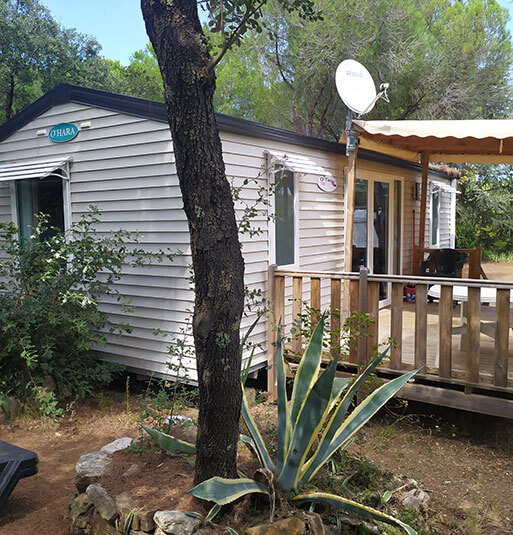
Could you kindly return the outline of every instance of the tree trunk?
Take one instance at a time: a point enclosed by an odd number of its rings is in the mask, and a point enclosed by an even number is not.
[[[14,96],[15,84],[15,77],[13,71],[10,76],[7,97],[6,95],[5,114],[5,121],[9,120],[13,115]]]
[[[193,324],[199,387],[199,412],[195,482],[200,482],[215,475],[226,477],[236,477],[236,453],[238,438],[238,426],[242,396],[240,378],[239,330],[244,301],[244,264],[240,248],[232,196],[226,177],[218,128],[214,114],[213,99],[215,88],[215,75],[208,67],[210,56],[198,16],[196,0],[140,0],[147,31],[157,56],[164,83],[167,114],[173,141],[177,170],[185,211],[189,225],[195,283],[195,306]]]

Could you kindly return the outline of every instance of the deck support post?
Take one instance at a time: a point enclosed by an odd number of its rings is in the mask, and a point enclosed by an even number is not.
[[[353,238],[354,220],[355,185],[356,175],[356,166],[358,147],[348,153],[348,169],[344,195],[345,195],[345,229],[344,252],[344,271],[348,272],[352,271]],[[343,294],[343,303],[342,307],[344,312],[343,318],[349,317],[350,313],[349,284],[345,280]]]

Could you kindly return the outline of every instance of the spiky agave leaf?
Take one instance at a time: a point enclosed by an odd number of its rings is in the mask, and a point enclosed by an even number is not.
[[[299,484],[302,484],[310,480],[324,463],[331,457],[335,451],[341,447],[364,425],[373,417],[385,403],[399,391],[402,386],[416,374],[419,370],[417,369],[396,378],[380,387],[373,392],[361,403],[356,408],[334,432],[326,433],[334,437],[325,448],[324,439],[322,439],[313,457],[304,465]],[[319,455],[321,448],[323,453]]]
[[[294,429],[290,447],[284,463],[283,471],[277,477],[279,486],[284,490],[288,491],[296,488],[302,467],[307,455],[313,444],[319,432],[323,427],[328,416],[329,405],[331,397],[333,382],[338,361],[336,357],[330,365],[315,382],[313,386],[309,391],[299,413]]]
[[[281,323],[278,327],[276,349],[275,358],[277,377],[277,391],[278,413],[278,426],[277,449],[276,469],[278,474],[282,470],[285,457],[288,452],[292,433],[290,415],[290,409],[287,398],[285,364],[282,348],[282,332]]]
[[[144,426],[142,426],[145,431],[158,443],[160,447],[169,453],[174,455],[179,453],[192,454],[196,454],[196,448],[193,444],[180,440],[160,431]]]
[[[269,492],[265,485],[248,478],[244,479],[230,479],[218,477],[214,477],[199,484],[187,492],[189,494],[203,500],[213,502],[219,505],[225,505],[234,501],[248,494],[257,493],[261,493],[269,495]]]
[[[370,519],[386,523],[404,530],[409,535],[417,535],[416,531],[408,525],[391,516],[374,509],[344,498],[329,493],[313,492],[298,495],[291,500],[299,503],[304,502],[308,502],[328,504],[349,513],[353,513]]]
[[[326,315],[324,312],[319,321],[312,334],[303,356],[298,367],[294,381],[291,399],[291,423],[293,427],[297,422],[297,418],[308,393],[313,387],[318,377],[321,363],[322,349],[322,345]]]
[[[264,441],[257,426],[250,413],[249,406],[243,389],[243,397],[241,411],[244,420],[253,440],[255,450],[257,453],[261,465],[269,470],[274,471],[275,468],[267,449]]]

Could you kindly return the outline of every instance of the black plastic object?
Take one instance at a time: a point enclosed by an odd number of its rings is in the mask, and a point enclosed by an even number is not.
[[[1,509],[16,486],[19,480],[36,474],[38,470],[38,459],[37,454],[31,451],[15,446],[4,441],[0,441],[0,509]]]
[[[422,275],[441,277],[457,278],[460,276],[460,272],[465,262],[465,256],[457,250],[448,248],[444,248],[433,252],[429,255],[428,259],[422,262],[421,271]],[[431,263],[434,263],[435,271],[433,274],[428,272]]]

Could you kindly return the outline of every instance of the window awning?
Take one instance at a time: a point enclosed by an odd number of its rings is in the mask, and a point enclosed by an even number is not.
[[[333,177],[332,173],[318,164],[314,161],[306,156],[294,154],[283,153],[276,151],[266,150],[265,153],[268,156],[270,165],[279,164],[290,170],[298,173]]]
[[[0,182],[25,179],[42,179],[52,175],[57,169],[61,169],[66,173],[64,178],[68,178],[68,165],[72,158],[71,156],[63,158],[50,160],[35,160],[26,162],[9,164],[5,165],[0,165]]]

